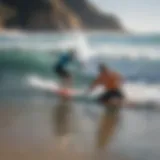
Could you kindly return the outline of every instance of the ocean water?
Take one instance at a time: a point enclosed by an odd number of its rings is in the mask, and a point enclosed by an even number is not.
[[[34,78],[39,79],[52,80],[57,83],[60,82],[53,71],[53,67],[61,52],[66,50],[71,47],[74,47],[77,51],[78,57],[85,62],[85,67],[79,70],[79,66],[69,66],[74,78],[74,88],[86,88],[97,74],[97,66],[100,62],[104,62],[110,67],[119,72],[124,76],[125,80],[124,89],[129,97],[135,101],[139,101],[144,102],[148,101],[155,102],[160,102],[160,74],[159,70],[160,66],[160,35],[122,35],[106,33],[84,33],[75,32],[71,33],[28,33],[6,34],[0,35],[0,87],[2,92],[0,93],[1,97],[12,96],[16,95],[21,96],[25,95],[32,96],[44,94],[44,92],[37,89],[30,84],[30,79]],[[46,94],[44,95],[48,96],[51,94]]]
[[[125,79],[124,89],[127,96],[137,102],[145,102],[144,109],[122,109],[119,122],[116,130],[112,138],[112,142],[109,149],[115,158],[120,157],[125,159],[144,160],[150,159],[155,160],[160,159],[159,148],[159,132],[160,134],[159,119],[160,83],[160,75],[159,71],[160,65],[159,49],[160,35],[118,35],[106,33],[35,33],[17,33],[15,34],[8,34],[0,35],[0,101],[1,99],[0,108],[1,117],[0,126],[0,148],[1,152],[0,157],[8,157],[12,154],[12,159],[26,157],[32,159],[38,156],[39,160],[43,157],[52,158],[57,154],[53,149],[55,137],[54,132],[55,123],[52,121],[55,114],[55,106],[57,106],[57,97],[49,90],[45,90],[36,86],[43,80],[47,81],[52,86],[58,85],[59,81],[53,71],[53,67],[61,52],[66,50],[71,47],[77,48],[78,57],[85,62],[85,67],[80,70],[78,66],[69,66],[74,78],[74,83],[73,87],[79,89],[86,89],[90,83],[95,77],[97,73],[97,66],[99,62],[103,62],[115,70],[121,72]],[[98,106],[92,98],[88,104],[88,99],[84,96],[80,97],[76,97],[72,103],[73,109],[73,119],[75,130],[73,134],[75,146],[71,145],[69,149],[73,152],[77,150],[84,158],[86,153],[90,152],[96,140],[95,133],[104,108]],[[62,152],[59,153],[64,158],[72,159],[68,153],[68,157]],[[152,109],[153,103],[158,103],[157,108]],[[144,105],[136,105],[140,108]],[[76,159],[78,157],[76,151]]]

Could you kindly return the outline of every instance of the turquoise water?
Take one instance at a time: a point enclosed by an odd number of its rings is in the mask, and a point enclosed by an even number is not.
[[[79,58],[85,61],[85,67],[80,69],[79,66],[71,66],[69,67],[74,78],[74,86],[78,87],[83,86],[88,86],[89,84],[97,74],[97,66],[99,62],[103,62],[115,70],[121,72],[125,78],[126,82],[135,85],[142,83],[149,86],[159,85],[160,79],[160,73],[158,69],[160,66],[160,55],[159,51],[160,47],[160,35],[115,35],[104,33],[82,33],[54,34],[44,33],[38,34],[24,33],[14,35],[1,35],[0,38],[0,73],[1,86],[3,89],[8,88],[21,88],[21,82],[23,87],[27,85],[25,79],[32,75],[42,77],[46,79],[54,80],[58,82],[57,78],[53,71],[53,67],[57,59],[61,52],[66,50],[71,47],[77,48],[77,53]]]

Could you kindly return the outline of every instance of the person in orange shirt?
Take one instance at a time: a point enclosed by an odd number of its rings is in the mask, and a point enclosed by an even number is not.
[[[97,78],[92,84],[89,89],[89,91],[91,91],[98,85],[102,85],[104,86],[106,90],[104,94],[103,94],[98,98],[98,102],[99,102],[104,105],[106,110],[103,117],[102,116],[102,120],[100,123],[100,127],[98,133],[98,138],[97,145],[98,149],[104,149],[105,144],[108,143],[114,131],[118,121],[119,115],[120,106],[123,104],[124,96],[122,90],[122,86],[123,80],[122,76],[118,73],[114,72],[107,67],[103,64],[100,64],[99,66],[99,70],[100,72]]]

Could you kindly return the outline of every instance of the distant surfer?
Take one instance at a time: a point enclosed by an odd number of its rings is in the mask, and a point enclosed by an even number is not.
[[[54,67],[54,70],[60,79],[62,83],[61,86],[60,93],[58,93],[62,99],[60,101],[56,109],[54,117],[56,122],[55,124],[57,135],[60,137],[61,141],[60,146],[61,144],[64,149],[67,144],[68,144],[70,137],[70,129],[69,116],[71,112],[71,105],[72,104],[68,103],[70,99],[69,97],[68,90],[71,89],[72,81],[72,75],[68,69],[68,65],[73,64],[73,63],[78,65],[82,63],[78,60],[76,53],[76,50],[72,49],[70,49],[65,53],[60,55],[60,57]]]
[[[93,90],[97,85],[103,85],[105,89],[106,90],[104,94],[101,95],[98,99],[98,101],[106,107],[106,111],[103,116],[102,119],[98,133],[98,138],[97,145],[98,149],[103,149],[106,143],[107,144],[108,143],[115,129],[116,125],[118,121],[119,113],[120,106],[121,106],[123,102],[124,96],[121,89],[122,85],[122,76],[119,74],[110,70],[110,69],[103,64],[100,64],[99,67],[99,72],[100,72],[98,76],[89,89],[89,92]]]
[[[72,49],[71,49],[65,54],[60,55],[60,57],[57,62],[54,69],[55,69],[56,74],[57,74],[62,81],[65,86],[67,85],[68,88],[69,84],[71,84],[71,75],[69,71],[67,70],[67,66],[71,63],[72,63],[75,58],[75,51]]]

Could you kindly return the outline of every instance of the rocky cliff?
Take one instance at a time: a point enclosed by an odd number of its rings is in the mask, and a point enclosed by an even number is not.
[[[91,29],[104,29],[109,30],[122,31],[124,30],[122,25],[119,20],[116,16],[112,15],[103,14],[94,7],[93,5],[89,4],[87,0],[26,0],[1,0],[0,9],[0,17],[1,27],[3,26],[9,28],[15,28],[31,30],[60,30],[76,28]],[[11,16],[6,16],[8,15],[8,11],[3,11],[3,15],[1,10],[4,10],[4,7],[16,14],[11,14]]]

